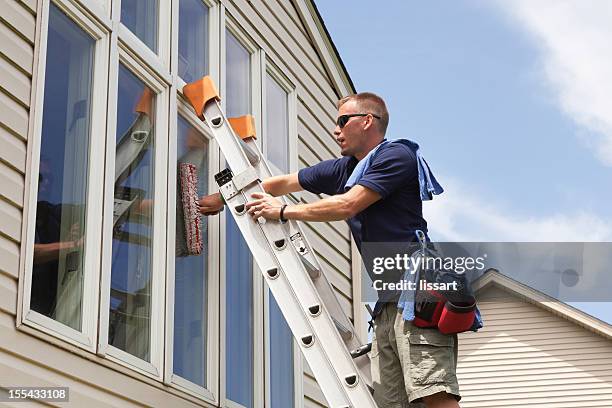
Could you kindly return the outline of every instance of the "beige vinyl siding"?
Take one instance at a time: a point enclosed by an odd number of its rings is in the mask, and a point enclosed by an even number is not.
[[[520,408],[525,407],[560,408],[591,407],[612,407],[612,341],[495,287],[483,289],[479,296],[479,302],[486,328],[476,333],[460,334],[458,374],[462,397],[462,407],[507,407]]]
[[[0,233],[0,313],[11,318],[13,323],[9,330],[15,331],[15,317],[17,310],[17,291],[20,249],[26,149],[31,82],[35,20],[31,10],[22,3],[14,1],[3,2],[0,20]],[[0,341],[0,351],[5,346]]]

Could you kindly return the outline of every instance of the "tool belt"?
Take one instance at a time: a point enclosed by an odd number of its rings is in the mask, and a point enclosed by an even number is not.
[[[475,323],[476,317],[476,300],[472,292],[467,276],[463,273],[458,273],[452,270],[442,269],[427,269],[422,265],[419,272],[415,296],[415,318],[412,323],[417,327],[428,328],[437,328],[442,334],[453,334],[470,331]],[[428,245],[423,245],[421,255],[432,257],[441,257],[438,253]],[[449,287],[453,289],[444,289]]]
[[[452,334],[459,333],[471,330],[476,317],[476,300],[472,295],[458,294],[454,291],[450,292],[430,289],[417,289],[415,297],[415,317],[413,324],[418,327],[429,328],[437,328],[441,333],[448,334]],[[429,281],[433,283],[433,280],[421,279],[421,282]]]

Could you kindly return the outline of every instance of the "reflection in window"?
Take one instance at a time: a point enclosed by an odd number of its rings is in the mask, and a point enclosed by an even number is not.
[[[30,309],[81,331],[83,282],[83,246],[86,227],[85,223],[90,134],[92,75],[94,40],[78,27],[55,6],[51,4],[49,17],[48,50],[45,80],[40,168],[38,190]]]
[[[269,292],[269,320],[270,340],[268,352],[270,357],[270,403],[271,408],[281,408],[293,406],[294,398],[294,389],[293,336],[287,323],[284,318],[280,309],[271,292]]]
[[[293,406],[294,397],[293,336],[272,293],[269,291],[269,307],[268,311],[269,323],[269,336],[270,340],[268,352],[270,357],[270,396],[271,408],[277,408]],[[289,136],[288,113],[288,94],[274,79],[268,72],[266,78],[266,114],[264,139],[267,149],[267,156],[270,161],[282,173],[289,173],[289,155],[288,140]]]
[[[253,366],[254,362],[253,349],[253,263],[249,249],[231,215],[227,213],[226,218],[227,222],[226,255],[227,262],[225,271],[227,292],[226,293],[226,370],[227,398],[248,408],[253,407]],[[226,31],[226,82],[227,94],[225,98],[228,118],[251,113],[250,54],[227,29]]]
[[[121,0],[121,22],[152,50],[157,53],[157,47],[158,15],[159,11],[158,0]]]
[[[180,0],[179,5],[179,50],[178,72],[180,77],[187,83],[197,80],[208,73],[208,19],[209,13],[208,8],[202,0]]]
[[[228,117],[237,117],[251,113],[251,66],[250,61],[251,55],[247,49],[245,49],[231,32],[226,29],[226,94],[225,98],[226,104],[226,113]]]
[[[121,64],[119,69],[114,201],[109,336],[109,344],[146,361],[150,361],[151,299],[151,275],[152,269],[151,258],[152,238],[154,233],[152,220],[153,210],[154,174],[154,92]]]
[[[184,212],[180,194],[177,194],[175,280],[174,317],[174,341],[173,368],[175,374],[203,387],[206,385],[207,288],[207,217],[200,216],[201,226],[198,236],[202,241],[203,251],[198,255],[190,255],[187,243]],[[191,164],[195,167],[197,174],[197,197],[207,194],[208,188],[208,174],[207,143],[204,137],[184,119],[179,114],[178,118],[177,147],[178,166],[185,164]],[[179,178],[177,182],[177,193],[184,185]]]

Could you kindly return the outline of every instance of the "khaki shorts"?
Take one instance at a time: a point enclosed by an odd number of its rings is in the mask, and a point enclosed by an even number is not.
[[[444,391],[459,401],[461,399],[456,375],[457,357],[457,336],[441,334],[437,329],[415,327],[411,322],[403,320],[401,313],[394,303],[387,303],[374,322],[374,334],[371,353],[374,398],[379,408],[403,408],[424,406],[424,404],[413,404],[421,401],[423,397]]]

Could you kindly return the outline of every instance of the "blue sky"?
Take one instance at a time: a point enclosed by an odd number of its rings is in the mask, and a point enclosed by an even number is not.
[[[446,190],[445,194],[424,205],[432,237],[437,240],[476,241],[612,241],[612,80],[612,51],[608,45],[612,34],[612,3],[593,0],[487,0],[427,1],[389,0],[374,2],[339,0],[319,1],[317,6],[358,91],[374,91],[386,99],[391,116],[388,138],[405,137],[416,140]],[[579,308],[612,323],[612,304],[580,303]]]

